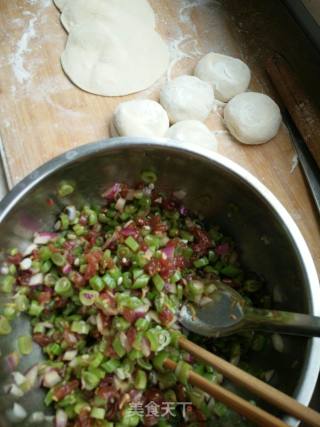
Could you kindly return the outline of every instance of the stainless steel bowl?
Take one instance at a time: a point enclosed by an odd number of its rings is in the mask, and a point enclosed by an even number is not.
[[[58,211],[66,204],[99,201],[101,192],[116,181],[136,183],[142,170],[153,168],[159,176],[159,186],[166,191],[185,190],[185,203],[189,208],[202,214],[207,220],[220,225],[225,232],[234,238],[240,249],[242,262],[247,268],[258,273],[264,278],[275,298],[277,308],[320,315],[320,293],[316,269],[304,239],[294,222],[279,201],[255,178],[239,166],[224,157],[206,150],[166,140],[151,140],[139,138],[117,138],[103,141],[79,147],[47,163],[28,176],[11,191],[0,204],[0,250],[14,246],[22,248],[28,244],[34,231],[51,229]],[[320,367],[320,340],[292,337],[284,337],[284,349],[281,353],[273,351],[262,356],[258,353],[251,363],[276,371],[272,381],[275,386],[292,395],[304,404],[308,404],[314,390]],[[74,181],[77,190],[69,198],[61,200],[57,195],[57,189],[60,182],[65,179]],[[29,412],[41,410],[41,391],[36,391],[21,400]],[[5,414],[13,400],[4,394],[1,386],[0,410],[0,426],[5,427],[11,425]],[[4,356],[15,348],[15,340],[10,336],[0,340],[1,351]],[[24,318],[15,323],[15,336],[23,334],[30,327]],[[0,386],[8,381],[8,370],[3,356],[0,365]],[[23,370],[41,356],[38,348],[30,357],[25,358],[20,366]],[[54,205],[48,204],[48,199],[54,200]],[[298,424],[293,420],[289,420],[292,425]]]

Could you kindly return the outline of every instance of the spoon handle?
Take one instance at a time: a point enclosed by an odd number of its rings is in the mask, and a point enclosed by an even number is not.
[[[251,308],[244,308],[244,319],[245,324],[243,328],[247,328],[272,332],[276,332],[286,334],[291,334],[295,335],[319,337],[320,335],[320,317],[282,311],[266,310]]]

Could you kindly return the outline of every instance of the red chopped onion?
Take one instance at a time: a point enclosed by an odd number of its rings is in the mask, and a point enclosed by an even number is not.
[[[131,223],[127,225],[121,230],[121,234],[126,237],[131,236],[137,236],[138,232],[138,231],[134,224]]]
[[[119,183],[115,183],[115,184],[103,193],[102,196],[103,197],[109,200],[114,200],[116,196],[121,190],[121,184]]]
[[[151,353],[151,347],[149,342],[144,336],[141,341],[141,350],[143,354],[145,357],[149,357]]]
[[[72,267],[68,262],[63,268],[62,270],[63,274],[68,274],[72,271]]]
[[[30,422],[33,423],[43,423],[45,420],[45,414],[42,412],[38,411],[31,414],[31,415],[29,419]]]
[[[128,338],[124,332],[121,332],[119,336],[119,337],[121,344],[127,352],[130,351],[130,347],[129,343]]]
[[[164,253],[168,259],[172,259],[174,257],[175,247],[172,245],[167,245],[167,246],[162,249],[161,248],[162,253]]]
[[[17,371],[13,372],[12,371],[12,375],[14,379],[14,382],[19,386],[26,382],[26,377],[24,375]]]
[[[20,262],[20,266],[19,264],[21,270],[28,270],[30,269],[32,265],[32,261],[31,258],[25,258]]]
[[[53,387],[63,380],[62,379],[58,373],[54,370],[48,372],[44,375],[43,386],[49,388]]]
[[[11,384],[5,387],[4,386],[4,391],[15,397],[21,397],[25,394],[24,393],[16,384]]]
[[[164,290],[165,288],[166,292],[171,293],[176,293],[176,285],[168,282],[167,281],[164,285]]]
[[[7,411],[7,416],[13,424],[21,421],[27,417],[27,413],[25,409],[19,404],[15,402],[12,409]]]
[[[11,352],[7,357],[7,363],[10,370],[13,370],[18,366],[20,357],[19,358],[19,354],[16,352]]]
[[[102,334],[103,334],[104,330],[104,326],[103,319],[101,313],[98,313],[97,316],[96,320],[98,321],[96,323],[98,331]]]
[[[68,350],[70,351],[66,351],[63,357],[63,360],[66,361],[70,361],[74,359],[77,355],[77,350]]]
[[[38,273],[34,275],[30,278],[28,285],[31,286],[37,286],[42,284],[44,278],[42,273]]]
[[[34,366],[30,368],[27,372],[25,376],[28,383],[28,388],[31,389],[36,383],[38,377],[38,373],[39,369],[38,365],[34,365]]]
[[[33,242],[40,245],[42,244],[46,244],[51,240],[57,237],[57,233],[47,232],[38,232],[40,233],[35,233]]]
[[[9,266],[7,264],[3,264],[0,269],[0,273],[3,275],[5,275],[9,274]]]
[[[153,320],[157,323],[161,324],[159,323],[161,323],[158,315],[155,311],[152,310],[148,312],[148,317]]]
[[[185,206],[181,205],[183,206],[180,206],[179,211],[180,215],[182,216],[186,216],[188,214],[188,210]]]
[[[29,255],[35,250],[38,248],[36,244],[33,243],[33,244],[28,245],[27,247],[22,254],[23,256],[24,257]]]
[[[120,197],[117,201],[115,205],[115,209],[116,209],[121,212],[122,212],[125,206],[126,202],[126,200],[124,198]]]
[[[230,245],[228,243],[224,243],[216,246],[215,250],[216,254],[220,256],[228,254],[230,251]]]
[[[68,418],[66,412],[60,409],[56,412],[55,425],[55,427],[65,427],[67,426]]]
[[[76,218],[76,208],[73,206],[67,206],[66,209],[67,215],[69,220],[72,221]]]

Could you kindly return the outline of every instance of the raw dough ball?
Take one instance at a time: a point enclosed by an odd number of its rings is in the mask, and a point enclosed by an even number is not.
[[[138,29],[135,20],[129,20],[123,26],[121,22],[108,25],[97,22],[93,25],[78,25],[71,31],[64,51],[61,57],[62,66],[65,72],[76,85],[89,92],[100,95],[109,96],[119,96],[126,95],[146,89],[154,83],[166,71],[169,60],[169,55],[167,46],[161,38],[159,34],[150,27],[145,28],[142,24]]]
[[[153,10],[147,0],[55,0],[61,2],[65,1],[61,16],[61,22],[68,33],[73,28],[78,25],[83,25],[90,26],[92,22],[100,21],[108,27],[112,22],[116,22],[124,27],[126,21],[130,20],[130,23],[134,21],[143,26],[143,28],[150,27],[154,30],[155,24],[155,16]],[[135,28],[135,31],[140,31],[140,28]]]
[[[211,52],[202,58],[197,65],[195,71],[195,75],[199,78],[212,84],[215,97],[221,101],[227,102],[236,95],[246,91],[249,85],[251,77],[251,73],[249,67],[242,61],[236,58]]]
[[[199,145],[203,147],[212,149],[217,151],[217,142],[211,131],[201,122],[197,120],[185,120],[177,123],[170,127],[166,134],[166,137],[177,140],[177,141],[191,143]]]
[[[227,128],[236,139],[246,144],[261,144],[267,142],[277,134],[282,120],[280,110],[277,104],[268,96],[260,93],[250,92],[246,92],[234,97],[227,105],[224,111],[224,118]]]
[[[53,0],[56,7],[61,11],[68,0]]]
[[[114,113],[111,123],[111,132],[112,136],[150,137],[163,137],[169,128],[169,121],[167,113],[158,102],[146,99],[134,100],[120,103]]]
[[[160,96],[160,102],[167,112],[171,123],[174,123],[182,120],[195,119],[203,121],[207,118],[213,106],[214,98],[213,90],[210,84],[201,80],[196,77],[187,75],[183,75],[169,82],[161,89]]]

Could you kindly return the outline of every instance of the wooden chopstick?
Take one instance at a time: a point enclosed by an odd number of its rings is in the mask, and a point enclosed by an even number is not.
[[[277,418],[271,414],[254,405],[219,385],[210,382],[206,379],[193,371],[190,371],[188,377],[188,382],[206,392],[238,413],[262,427],[288,427],[288,424]],[[164,366],[169,369],[174,371],[178,365],[175,362],[167,358],[164,362]]]
[[[179,346],[184,349],[198,359],[209,364],[222,373],[227,378],[234,383],[243,387],[278,408],[311,426],[318,427],[320,426],[320,414],[312,409],[305,406],[286,394],[266,383],[253,376],[203,348],[183,337],[179,339]]]

